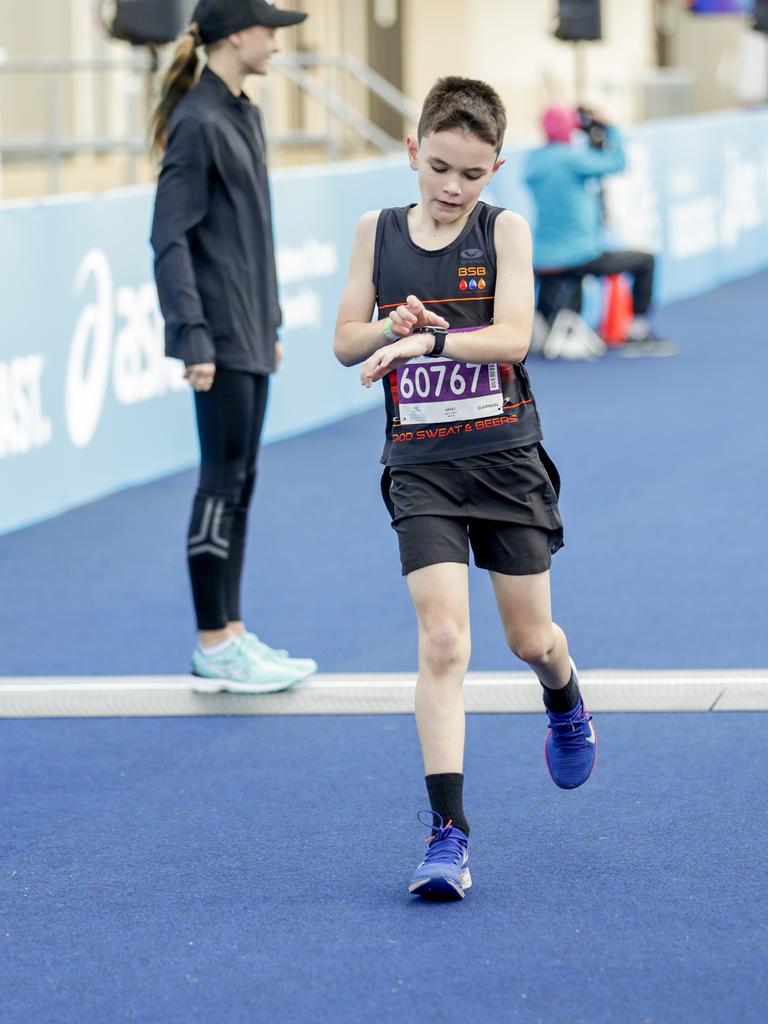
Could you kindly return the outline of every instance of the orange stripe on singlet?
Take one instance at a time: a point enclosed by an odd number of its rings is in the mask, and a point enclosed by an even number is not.
[[[488,299],[493,299],[495,295],[483,295],[481,296],[475,296],[448,298],[433,300],[421,300],[424,305],[430,304],[451,302],[464,301],[478,301]],[[400,305],[407,305],[407,300],[405,299],[395,303],[379,305],[379,310],[396,307]]]

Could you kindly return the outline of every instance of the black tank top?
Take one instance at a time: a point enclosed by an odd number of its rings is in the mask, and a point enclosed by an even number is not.
[[[522,364],[467,364],[448,359],[421,357],[383,378],[387,414],[386,441],[381,461],[388,466],[435,462],[529,445],[541,439],[539,418],[527,374]],[[449,246],[433,251],[420,248],[410,238],[407,219],[410,207],[382,210],[377,224],[373,276],[379,320],[414,293],[431,309],[449,322],[451,331],[478,329],[492,324],[496,271],[494,224],[502,209],[478,202],[460,235]]]

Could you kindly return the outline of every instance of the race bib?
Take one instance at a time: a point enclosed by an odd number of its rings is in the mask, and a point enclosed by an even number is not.
[[[503,402],[498,364],[465,363],[453,360],[422,356],[413,359],[397,370],[399,417],[401,424],[439,423],[477,419],[502,412]]]

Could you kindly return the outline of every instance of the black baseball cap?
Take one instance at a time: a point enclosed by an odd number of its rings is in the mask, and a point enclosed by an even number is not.
[[[277,28],[295,25],[305,20],[308,16],[306,12],[289,11],[280,9],[270,0],[199,0],[192,16],[192,21],[198,25],[198,36],[203,44],[216,42],[236,32],[258,25]]]

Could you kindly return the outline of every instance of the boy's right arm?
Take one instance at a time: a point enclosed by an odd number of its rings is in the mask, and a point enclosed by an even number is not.
[[[364,214],[358,222],[351,249],[349,273],[338,311],[333,348],[337,359],[346,366],[352,366],[365,360],[386,342],[380,322],[371,323],[376,297],[373,274],[375,235],[380,211],[371,211]]]

